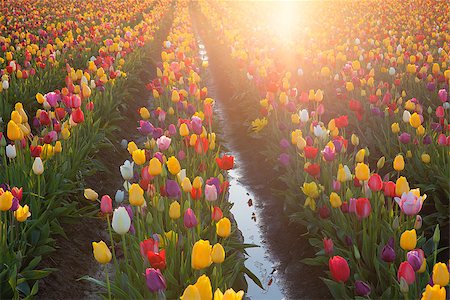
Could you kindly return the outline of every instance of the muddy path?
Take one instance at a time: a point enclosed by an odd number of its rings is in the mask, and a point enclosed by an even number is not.
[[[240,91],[233,90],[232,78],[226,71],[231,58],[226,47],[221,45],[205,24],[205,19],[194,7],[191,11],[191,16],[195,27],[206,49],[209,63],[208,86],[209,93],[216,101],[216,107],[220,121],[219,137],[226,151],[236,156],[237,170],[232,174],[234,178],[232,184],[240,186],[236,195],[230,194],[230,201],[235,203],[235,216],[240,212],[242,205],[248,204],[250,199],[255,207],[254,214],[248,214],[248,222],[257,222],[259,229],[253,235],[261,235],[261,242],[265,251],[259,252],[259,257],[253,258],[251,263],[260,264],[263,270],[273,269],[270,274],[256,274],[260,276],[269,275],[264,278],[260,278],[267,289],[273,279],[280,288],[286,299],[325,299],[331,297],[326,286],[319,277],[324,275],[322,267],[312,267],[300,263],[301,258],[314,257],[314,252],[307,239],[301,235],[306,232],[305,228],[297,224],[290,223],[284,212],[283,198],[273,196],[273,189],[283,189],[283,185],[278,179],[272,165],[267,162],[261,152],[265,149],[264,140],[250,137],[245,113],[249,109],[244,102],[236,102],[233,97]],[[264,293],[249,291],[248,296],[253,299],[281,299],[276,291]],[[244,220],[240,222],[237,217],[238,225],[241,231],[247,230],[248,223]]]
[[[101,288],[86,281],[77,281],[80,277],[87,275],[99,279],[103,279],[103,269],[95,260],[92,253],[92,241],[109,240],[107,233],[105,221],[100,218],[87,218],[82,216],[62,225],[68,238],[68,240],[61,236],[56,236],[56,250],[42,262],[42,267],[58,268],[51,275],[41,280],[37,299],[96,299],[100,298],[97,294],[102,291]],[[120,129],[114,133],[114,137],[110,137],[111,146],[97,153],[96,158],[102,162],[104,168],[91,177],[87,178],[85,186],[92,188],[97,191],[100,197],[108,193],[114,200],[115,191],[121,188],[123,182],[119,169],[125,160],[129,158],[129,154],[121,145],[122,138],[128,141],[139,139],[138,126],[138,109],[147,104],[150,95],[144,85],[156,77],[156,63],[159,59],[162,45],[169,31],[173,16],[171,11],[165,18],[156,34],[155,39],[145,51],[144,58],[138,72],[129,75],[127,88],[135,90],[129,98],[123,100],[124,105],[120,109],[122,119],[118,125]]]

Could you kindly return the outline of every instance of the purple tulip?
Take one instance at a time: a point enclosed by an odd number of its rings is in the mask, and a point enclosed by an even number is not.
[[[214,185],[216,188],[218,195],[220,192],[220,181],[219,179],[215,177],[213,177],[209,178],[206,182],[206,184],[210,185]]]
[[[140,120],[139,123],[140,123],[140,127],[138,127],[138,130],[141,134],[146,135],[152,134],[154,127],[150,122],[142,120]]]
[[[176,126],[174,124],[170,124],[168,128],[169,134],[171,136],[172,136],[176,135],[177,131]]]
[[[166,183],[166,192],[169,197],[172,198],[178,199],[180,197],[181,193],[180,187],[179,187],[178,183],[174,180],[167,180]]]
[[[350,198],[349,203],[349,213],[356,213],[356,198]]]
[[[337,192],[339,191],[341,187],[341,183],[337,180],[333,180],[332,184],[333,190]]]
[[[192,129],[195,134],[200,135],[202,133],[203,129],[202,125],[202,121],[199,117],[195,116],[194,115],[191,119],[191,125]]]
[[[350,247],[351,246],[353,245],[353,241],[351,237],[347,235],[346,235],[344,239],[345,239],[345,241],[346,245]]]
[[[406,144],[410,143],[411,142],[411,138],[410,134],[409,134],[405,132],[401,134],[400,135],[398,138],[401,143]]]
[[[184,151],[182,150],[179,151],[177,156],[178,160],[182,161],[183,160],[186,158],[186,155]]]
[[[366,283],[360,280],[356,280],[355,283],[355,291],[356,295],[364,297],[368,296],[371,292],[371,290],[370,286]]]
[[[12,201],[12,205],[10,209],[12,211],[16,211],[19,207],[19,201],[15,196]]]
[[[196,108],[191,104],[188,104],[187,109],[187,113],[188,115],[192,115],[196,112]]]
[[[280,155],[278,159],[280,163],[284,166],[288,166],[290,163],[290,158],[289,154],[283,153],[281,154]]]
[[[290,147],[290,144],[288,140],[284,138],[280,141],[280,146],[282,149],[286,149]]]
[[[394,249],[388,244],[386,244],[382,250],[381,253],[381,259],[385,262],[391,263],[392,262],[395,260],[396,256]]]
[[[423,144],[426,145],[428,145],[432,143],[432,139],[429,135],[425,135],[427,136],[424,136],[423,140]]]
[[[158,159],[162,164],[163,162],[163,153],[159,152],[156,152],[154,155],[154,157]]]
[[[439,123],[433,122],[430,125],[432,130],[438,132],[442,130],[442,126]]]
[[[323,158],[327,161],[333,161],[335,157],[335,151],[328,146],[325,146],[324,150],[322,152]]]
[[[431,91],[435,90],[436,86],[434,82],[428,82],[426,87],[427,87],[428,90]]]
[[[423,262],[418,251],[412,250],[407,253],[407,260],[409,264],[413,267],[414,271],[418,271],[421,267]]]
[[[191,228],[195,227],[198,223],[197,219],[195,215],[195,214],[191,208],[188,208],[185,213],[184,216],[183,222],[185,227],[187,228]]]
[[[160,270],[158,269],[151,268],[147,268],[145,272],[146,279],[146,283],[148,288],[151,292],[156,292],[161,291],[166,289],[166,282]]]
[[[334,142],[333,143],[335,147],[335,151],[336,153],[340,153],[342,149],[343,143],[341,140],[336,139],[332,141]]]
[[[444,89],[440,89],[438,92],[439,99],[440,99],[442,103],[443,101],[443,103],[447,101],[448,96],[448,92]]]
[[[163,129],[161,128],[155,128],[152,133],[153,138],[156,139],[157,139],[163,135]]]

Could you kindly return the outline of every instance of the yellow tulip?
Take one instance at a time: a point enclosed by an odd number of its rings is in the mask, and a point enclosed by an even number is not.
[[[400,128],[398,123],[393,123],[391,126],[391,131],[395,134],[399,132],[400,132]]]
[[[202,187],[203,183],[203,179],[199,176],[198,176],[196,177],[195,177],[192,184],[193,188],[198,189]]]
[[[173,90],[172,93],[171,97],[171,101],[175,103],[180,101],[180,96],[177,90]]]
[[[193,269],[197,270],[202,269],[208,267],[212,264],[211,252],[212,248],[209,241],[207,240],[198,240],[194,245],[192,249],[191,261],[191,265]]]
[[[339,208],[342,204],[341,198],[340,197],[337,193],[333,192],[330,195],[330,202],[332,207],[335,208]]]
[[[352,145],[356,146],[359,145],[359,137],[357,135],[353,134],[351,136],[351,141]]]
[[[183,179],[181,183],[181,186],[184,192],[188,193],[191,192],[192,188],[192,185],[190,179],[187,177],[183,178]]]
[[[68,128],[66,127],[62,129],[61,133],[64,140],[67,140],[70,136],[70,132]]]
[[[11,120],[15,122],[17,124],[21,124],[22,122],[22,118],[19,112],[18,112],[14,110],[14,111],[11,112]]]
[[[145,150],[137,149],[132,152],[132,156],[133,160],[137,165],[141,165],[145,163],[146,159]]]
[[[84,190],[84,197],[89,200],[94,201],[96,201],[98,198],[98,193],[97,193],[92,189],[89,188]]]
[[[151,158],[153,159],[150,159],[148,170],[148,173],[152,176],[157,176],[161,174],[162,170],[162,165],[159,159],[155,157]]]
[[[169,217],[172,219],[176,219],[180,218],[181,214],[181,208],[179,202],[175,201],[171,203],[169,209]]]
[[[424,152],[421,156],[422,163],[423,162],[427,164],[430,163],[431,159],[429,154],[425,153]]]
[[[433,287],[428,284],[427,285],[422,295],[422,300],[445,300],[446,298],[446,292],[445,287],[441,287],[440,285],[436,284],[433,285]]]
[[[189,129],[186,123],[182,123],[180,126],[179,131],[180,135],[184,137],[189,135]]]
[[[415,128],[418,128],[422,123],[422,121],[419,114],[415,112],[411,115],[411,116],[409,120],[410,125]]]
[[[227,238],[231,233],[231,223],[229,219],[225,217],[224,217],[218,221],[216,225],[216,231],[217,235],[223,238]]]
[[[10,191],[3,192],[3,190],[4,189],[0,189],[0,193],[2,192],[0,195],[0,211],[7,211],[11,208],[12,204],[12,201],[14,197]]]
[[[92,242],[94,258],[101,264],[106,264],[110,262],[112,257],[112,255],[107,245],[102,241],[98,242]]]
[[[357,153],[355,159],[357,163],[359,163],[364,162],[365,152],[366,152],[365,149],[360,149]]]
[[[223,262],[225,258],[225,251],[223,247],[220,243],[217,243],[213,246],[211,255],[212,259],[213,262],[219,264]]]
[[[369,166],[363,163],[358,163],[355,168],[355,175],[357,179],[361,181],[365,181],[369,179],[370,171]]]
[[[129,142],[127,148],[128,152],[132,155],[132,153],[136,150],[138,150],[138,148],[135,142],[134,141],[130,141],[132,142]]]
[[[140,108],[139,112],[142,119],[147,120],[150,118],[150,114],[149,110],[145,107],[141,107],[143,108]]]
[[[396,196],[400,197],[403,193],[408,193],[410,189],[409,186],[409,184],[407,180],[404,176],[401,176],[401,177],[397,179],[395,189]]]
[[[181,168],[180,164],[177,158],[173,156],[172,156],[168,159],[167,164],[167,166],[169,171],[172,175],[176,175],[180,172]]]
[[[23,133],[20,129],[20,128],[14,121],[10,120],[7,125],[7,136],[9,140],[15,141],[23,139]]]
[[[442,263],[439,262],[434,265],[432,275],[433,283],[444,287],[448,285],[449,283],[449,272],[446,264]]]
[[[224,295],[220,290],[221,289],[217,289],[214,294],[214,300],[242,300],[244,293],[243,291],[236,292],[231,288],[227,290],[226,290]]]
[[[53,146],[53,151],[56,153],[61,153],[62,151],[62,145],[60,141],[57,141],[55,144],[54,148]]]
[[[305,195],[313,199],[315,199],[319,197],[319,189],[316,183],[315,182],[305,183],[307,182],[303,183],[302,190]]]
[[[393,162],[393,166],[394,170],[398,171],[402,171],[404,168],[405,164],[403,156],[400,154],[398,154],[395,158]]]
[[[193,285],[189,285],[184,291],[182,296],[179,298],[182,300],[202,300],[199,290]]]
[[[143,205],[145,201],[144,196],[144,191],[140,186],[139,184],[133,183],[129,189],[129,201],[131,205],[136,206],[141,206]]]
[[[29,211],[29,207],[28,205],[24,205],[23,208],[20,204],[19,207],[14,213],[14,215],[18,222],[23,222],[27,220],[31,215],[31,212]]]
[[[203,274],[203,275],[198,278],[196,283],[194,285],[197,289],[199,291],[200,297],[201,300],[211,300],[212,298],[212,288],[211,283],[209,277]]]
[[[417,237],[416,230],[414,229],[410,230],[406,230],[401,234],[400,241],[400,245],[403,250],[407,251],[412,250],[416,247],[417,241]]]

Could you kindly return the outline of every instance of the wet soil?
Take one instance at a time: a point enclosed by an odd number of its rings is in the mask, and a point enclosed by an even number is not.
[[[244,186],[249,190],[253,197],[252,201],[256,208],[254,217],[258,223],[262,237],[262,242],[269,253],[265,253],[265,257],[261,257],[260,263],[273,264],[273,271],[286,299],[327,299],[331,298],[327,288],[319,277],[324,275],[322,267],[314,267],[305,265],[300,262],[301,258],[314,257],[314,252],[306,237],[302,236],[306,231],[303,226],[289,222],[284,211],[283,199],[273,195],[273,189],[282,190],[284,187],[274,170],[272,165],[268,163],[262,153],[265,149],[266,140],[251,137],[248,132],[247,116],[243,112],[248,111],[245,101],[237,102],[234,97],[239,91],[233,89],[231,74],[226,72],[231,58],[226,47],[221,45],[205,24],[205,19],[193,8],[191,14],[194,24],[204,43],[208,54],[209,66],[209,73],[208,88],[209,92],[216,101],[222,122],[218,122],[225,127],[219,129],[221,142],[228,151],[239,156],[238,162],[239,176],[236,180],[239,184]],[[278,299],[269,293],[265,295],[247,295],[255,299]],[[245,225],[237,223],[241,230],[246,230]],[[254,216],[248,215],[249,220]]]
[[[105,221],[100,218],[88,218],[81,216],[68,223],[63,224],[68,240],[61,236],[56,236],[56,251],[46,258],[42,263],[42,267],[57,268],[52,274],[39,282],[40,286],[36,299],[100,299],[99,293],[103,289],[85,280],[76,280],[85,275],[103,280],[104,270],[95,260],[92,253],[92,241],[109,240],[107,233]],[[135,140],[139,137],[137,129],[138,125],[138,109],[147,104],[146,99],[149,99],[149,93],[145,88],[145,84],[156,77],[156,66],[155,62],[159,60],[161,46],[167,35],[172,21],[172,13],[169,13],[151,45],[146,50],[141,66],[136,74],[129,74],[128,80],[131,88],[135,88],[136,92],[131,95],[129,99],[123,99],[124,104],[120,109],[122,119],[119,125],[120,129],[110,138],[111,144],[110,148],[100,151],[96,156],[102,163],[105,168],[91,177],[87,178],[85,186],[92,188],[101,196],[107,194],[114,198],[116,190],[121,188],[123,182],[119,169],[125,160],[129,158],[128,152],[121,145],[122,138],[128,141]]]

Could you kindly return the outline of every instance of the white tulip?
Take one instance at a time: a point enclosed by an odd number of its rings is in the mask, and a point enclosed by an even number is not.
[[[16,149],[15,145],[7,145],[6,148],[6,154],[8,158],[12,159],[16,157],[17,153],[16,154]]]
[[[125,196],[125,192],[121,190],[117,190],[115,196],[115,200],[118,204],[119,203],[123,202]]]
[[[36,157],[34,161],[32,167],[32,171],[33,169],[34,174],[39,175],[40,175],[44,172],[44,168],[43,163],[40,157]]]
[[[403,117],[402,118],[405,123],[409,123],[409,121],[411,117],[411,115],[409,111],[405,110],[403,113]]]
[[[9,81],[8,80],[4,80],[2,83],[2,87],[5,91],[6,90],[9,88]]]
[[[125,207],[120,207],[116,209],[115,209],[113,214],[112,223],[113,230],[117,233],[121,235],[125,234],[129,231],[131,224],[131,220]]]
[[[389,75],[392,75],[390,76],[395,75],[396,71],[394,67],[390,67],[389,70]]]
[[[134,166],[134,162],[129,162],[131,161],[126,160],[122,166],[120,166],[120,171],[122,176],[124,180],[128,181],[132,179],[134,174],[133,171]]]
[[[301,122],[305,123],[306,122],[309,120],[309,114],[307,110],[306,109],[302,109],[299,114]]]

